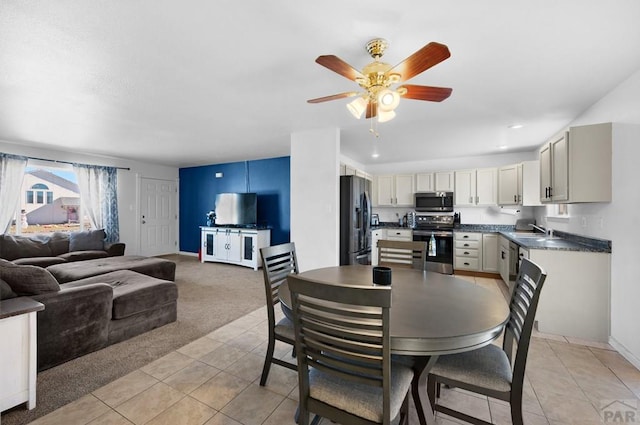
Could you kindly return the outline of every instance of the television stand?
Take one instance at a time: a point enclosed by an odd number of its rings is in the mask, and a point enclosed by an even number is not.
[[[255,270],[262,266],[262,261],[260,257],[259,249],[265,247],[270,246],[270,229],[245,228],[239,227],[213,227],[201,226],[201,247],[200,245],[201,262],[220,262],[239,265],[253,268]]]

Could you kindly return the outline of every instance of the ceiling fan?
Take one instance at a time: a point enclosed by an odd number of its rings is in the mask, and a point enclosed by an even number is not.
[[[365,91],[352,91],[308,100],[308,103],[319,103],[327,101],[358,96],[355,100],[349,103],[347,107],[354,116],[359,119],[366,110],[366,119],[378,116],[378,122],[385,122],[395,117],[395,109],[398,105],[401,98],[439,102],[444,100],[450,96],[452,89],[448,88],[418,85],[404,84],[393,89],[393,85],[406,81],[450,57],[448,46],[435,42],[430,42],[394,67],[380,60],[388,46],[388,41],[378,38],[368,41],[365,47],[367,51],[374,60],[363,68],[361,72],[334,55],[323,55],[316,58],[317,63],[357,83]]]

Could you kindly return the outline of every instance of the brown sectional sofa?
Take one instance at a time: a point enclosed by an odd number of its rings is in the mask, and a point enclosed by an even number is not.
[[[43,244],[59,243],[62,238],[41,236],[33,238],[0,235],[0,257],[4,257],[7,252],[12,260],[0,259],[0,297],[28,296],[44,304],[46,308],[37,314],[38,344],[38,370],[43,370],[174,321],[177,317],[177,303],[178,291],[175,282],[175,263],[161,258],[134,256],[123,256],[125,244],[116,244],[117,256],[109,256],[109,247],[96,257],[81,250],[73,251],[75,256],[68,256],[61,262],[57,261],[44,267],[51,260],[65,253],[51,256],[34,254],[49,254]],[[24,257],[13,258],[20,243],[25,243]],[[60,252],[50,246],[51,254]],[[10,250],[5,243],[9,238]],[[90,259],[80,260],[83,255]]]

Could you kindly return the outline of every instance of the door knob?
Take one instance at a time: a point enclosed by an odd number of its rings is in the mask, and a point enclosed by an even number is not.
[[[144,220],[142,220],[142,224],[146,224],[146,221]]]

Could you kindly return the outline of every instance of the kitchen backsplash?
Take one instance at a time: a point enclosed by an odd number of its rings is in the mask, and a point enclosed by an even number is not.
[[[512,208],[492,206],[493,207],[454,208],[454,212],[460,212],[462,224],[495,224],[514,225],[517,219],[522,218],[534,217],[536,207],[524,207]],[[373,212],[379,215],[380,222],[396,222],[406,214],[415,209],[408,207],[373,207]]]

